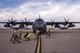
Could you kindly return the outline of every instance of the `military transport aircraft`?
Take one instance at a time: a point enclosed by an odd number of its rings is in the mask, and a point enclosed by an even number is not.
[[[13,20],[13,17],[11,20],[7,20],[10,22],[0,22],[1,23],[7,23],[3,26],[6,27],[10,27],[14,26],[18,24],[19,24],[19,28],[25,28],[25,26],[23,25],[29,26],[27,25],[32,25],[33,32],[36,32],[36,30],[40,30],[42,32],[46,32],[47,26],[48,25],[49,25],[53,26],[53,24],[55,28],[66,29],[70,27],[74,27],[76,26],[72,23],[80,23],[80,22],[69,22],[69,18],[68,20],[64,19],[66,21],[64,22],[55,22],[53,21],[49,22],[45,22],[40,16],[39,14],[39,18],[38,18],[33,22],[29,22],[29,20],[25,19],[25,21],[21,22],[16,22],[16,20]],[[61,27],[60,24],[65,25],[63,26],[69,25],[66,27]],[[11,26],[11,25],[12,25],[13,26]]]

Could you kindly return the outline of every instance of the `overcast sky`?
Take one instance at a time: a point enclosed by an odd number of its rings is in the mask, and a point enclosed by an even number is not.
[[[41,15],[41,19],[42,18],[45,20],[50,21],[50,19],[57,21],[64,21],[64,18],[69,19],[71,19],[68,21],[80,21],[80,0],[0,0],[0,19],[1,17],[0,21],[2,21],[6,20],[6,22],[9,18],[10,20],[10,17],[14,17],[14,19],[16,19],[20,20],[25,18],[25,17],[29,19],[33,20],[37,18],[38,18],[39,14]]]

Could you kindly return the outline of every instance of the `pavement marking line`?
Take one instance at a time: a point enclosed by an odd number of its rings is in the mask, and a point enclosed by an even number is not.
[[[37,53],[39,53],[40,47],[40,38],[39,36],[38,45]]]
[[[41,53],[41,36],[39,34],[37,41],[37,43],[35,53]]]

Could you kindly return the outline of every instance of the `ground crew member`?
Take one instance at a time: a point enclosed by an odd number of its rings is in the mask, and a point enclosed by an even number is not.
[[[14,42],[15,44],[15,41],[19,43],[21,43],[19,40],[18,32],[17,30],[14,34],[13,44]]]
[[[14,36],[14,29],[12,32],[12,36],[10,40],[11,42],[13,40]]]
[[[49,38],[51,38],[50,29],[50,27],[47,32]]]
[[[38,29],[36,32],[36,36],[35,41],[37,39],[38,41],[38,36],[40,35],[40,31]]]
[[[24,40],[30,40],[32,34],[30,32],[26,32],[28,33],[24,36]]]
[[[15,30],[12,35],[11,40],[13,43],[14,44],[16,43],[14,42],[22,43],[19,41],[18,34],[17,30]]]
[[[19,32],[19,37],[18,37],[21,41],[21,34],[22,36],[21,32],[22,34],[22,29],[20,29]]]

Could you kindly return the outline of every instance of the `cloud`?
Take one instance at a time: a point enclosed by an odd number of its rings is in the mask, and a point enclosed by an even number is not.
[[[70,21],[80,21],[80,18],[79,17],[80,17],[79,13],[80,14],[80,4],[79,3],[68,4],[67,2],[71,2],[71,0],[70,1],[69,0],[68,1],[66,0],[65,1],[63,0],[61,1],[61,0],[58,1],[56,2],[55,2],[55,0],[53,0],[53,3],[52,0],[49,1],[46,1],[46,2],[39,2],[37,1],[37,2],[33,2],[32,1],[31,2],[29,1],[29,2],[26,2],[17,7],[12,9],[12,8],[5,8],[5,9],[2,9],[0,10],[0,17],[2,17],[2,20],[4,20],[5,19],[6,20],[8,17],[14,17],[15,19],[23,19],[24,18],[27,17],[28,19],[32,19],[32,20],[38,18],[39,13],[43,19],[48,21],[51,18],[51,19],[56,19],[56,21],[64,21],[64,18],[68,19],[68,18],[70,18]],[[66,3],[65,1],[67,1]],[[59,2],[57,3],[57,2]],[[63,1],[64,1],[64,2]],[[77,2],[77,1],[76,1]],[[5,18],[6,18],[6,19]],[[76,19],[77,18],[77,19]]]
[[[14,8],[20,5],[26,1],[27,3],[27,0],[10,0],[4,1],[6,0],[0,0],[0,8],[8,8],[6,7],[10,8]]]
[[[80,3],[80,0],[50,0],[51,2],[60,3],[68,3],[69,4]]]

